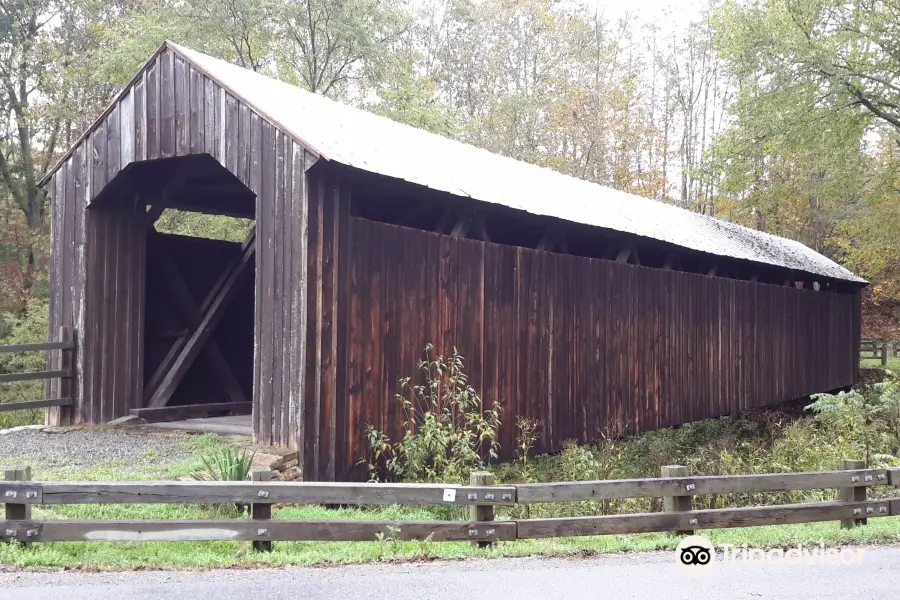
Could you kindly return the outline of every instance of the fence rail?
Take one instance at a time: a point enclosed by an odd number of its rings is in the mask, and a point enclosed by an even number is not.
[[[62,541],[190,541],[241,540],[254,542],[254,549],[271,549],[272,541],[374,541],[386,536],[400,540],[469,541],[482,545],[497,541],[536,538],[671,531],[685,533],[693,530],[840,520],[845,527],[863,524],[867,518],[900,515],[900,498],[867,500],[866,489],[875,486],[900,486],[900,469],[871,469],[847,468],[839,471],[723,476],[681,476],[629,480],[503,485],[493,485],[490,473],[473,473],[471,480],[478,485],[317,483],[269,482],[271,473],[255,471],[251,482],[30,482],[30,468],[6,469],[6,481],[0,482],[0,499],[6,503],[6,520],[0,522],[0,541],[39,542]],[[120,503],[181,503],[204,504],[238,503],[251,505],[252,519],[182,520],[32,520],[31,506],[46,504],[116,504]],[[271,508],[274,503],[366,505],[390,504],[470,506],[471,521],[299,520],[271,519]],[[494,520],[494,506],[641,497],[665,497],[666,512],[576,517]],[[691,499],[694,495],[822,489],[839,488],[842,501],[739,508],[692,510]],[[663,474],[684,472],[683,466],[663,468]],[[843,466],[859,466],[857,461],[844,461]]]
[[[859,346],[861,358],[880,359],[883,366],[886,366],[889,357],[900,357],[900,342],[884,340],[862,339]]]
[[[59,340],[51,342],[28,344],[4,345],[0,346],[0,353],[49,352],[59,352],[56,357],[50,356],[49,364],[60,367],[42,371],[0,374],[0,384],[13,382],[60,379],[59,390],[64,393],[69,391],[74,359],[75,344],[71,328],[61,327],[59,331]],[[0,412],[14,411],[43,408],[68,407],[72,405],[71,395],[66,393],[64,397],[5,403],[0,404]],[[63,415],[62,421],[67,420],[67,415]]]

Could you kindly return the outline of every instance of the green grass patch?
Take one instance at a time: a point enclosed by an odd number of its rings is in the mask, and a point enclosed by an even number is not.
[[[880,358],[864,358],[860,360],[860,366],[864,368],[878,368],[882,367],[881,360]],[[889,357],[887,363],[887,369],[896,372],[900,372],[900,357]]]
[[[104,542],[36,543],[30,550],[11,545],[0,545],[0,563],[25,568],[70,568],[88,570],[124,570],[144,568],[177,569],[197,569],[231,567],[336,565],[383,561],[539,556],[558,557],[581,556],[628,551],[672,550],[681,538],[665,533],[595,536],[501,542],[491,548],[479,549],[465,543],[403,542],[387,539],[377,542],[276,542],[273,553],[254,553],[247,542],[111,543]],[[765,548],[823,544],[827,546],[900,542],[900,517],[870,519],[868,526],[842,530],[837,522],[700,531],[717,545],[728,544]],[[214,518],[206,508],[142,505],[131,508],[114,506],[67,508],[58,513],[81,518]],[[402,507],[386,507],[380,510],[330,511],[320,507],[294,507],[276,511],[276,518],[312,519],[365,518],[407,519],[428,517],[427,511]]]

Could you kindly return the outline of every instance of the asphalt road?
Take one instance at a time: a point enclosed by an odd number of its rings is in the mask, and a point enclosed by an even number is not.
[[[400,600],[537,600],[595,598],[654,600],[688,599],[693,600],[760,599],[769,600],[900,599],[900,548],[867,548],[861,565],[838,566],[818,565],[716,565],[701,577],[692,577],[677,570],[671,553],[640,553],[575,560],[530,558],[316,568],[290,568],[259,570],[224,570],[200,572],[56,573],[0,573],[0,598],[20,600],[144,600],[168,598],[183,600],[260,600],[328,598],[347,600],[385,599]]]

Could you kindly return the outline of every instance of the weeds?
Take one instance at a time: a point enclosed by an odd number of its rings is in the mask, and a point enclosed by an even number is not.
[[[464,369],[464,359],[455,349],[450,357],[438,356],[433,358],[433,346],[429,343],[425,349],[425,359],[417,364],[423,383],[414,385],[409,377],[400,381],[401,393],[395,397],[402,406],[405,418],[402,424],[403,438],[395,443],[386,433],[368,426],[366,434],[372,457],[367,463],[371,479],[376,480],[385,475],[394,480],[434,482],[465,482],[471,470],[485,467],[485,463],[497,457],[497,436],[500,424],[499,407],[486,408],[481,397],[469,384]]]
[[[516,442],[516,459],[520,468],[520,481],[523,483],[531,483],[533,477],[529,463],[529,456],[538,438],[537,431],[540,421],[534,418],[519,416],[516,422],[517,431]]]

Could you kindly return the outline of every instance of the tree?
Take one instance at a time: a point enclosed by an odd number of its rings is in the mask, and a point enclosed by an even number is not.
[[[900,247],[896,234],[900,189],[898,182],[900,132],[897,107],[900,97],[895,75],[900,70],[898,1],[845,3],[829,0],[761,0],[757,2],[729,1],[714,16],[715,40],[737,95],[730,112],[730,127],[716,141],[707,169],[711,177],[721,177],[721,188],[740,221],[798,240],[846,264],[874,281],[873,296],[900,299],[900,270],[895,266]]]
[[[827,106],[837,110],[852,108],[873,115],[900,131],[900,84],[896,81],[900,68],[900,0],[759,0],[747,1],[731,0],[719,13],[719,28],[724,42],[722,46],[736,76],[761,78],[771,89],[814,88],[817,92],[815,107]]]
[[[0,193],[7,195],[15,207],[22,212],[30,236],[24,247],[24,292],[32,288],[36,274],[42,269],[43,253],[39,246],[39,239],[44,222],[46,195],[38,184],[53,159],[61,137],[67,134],[65,117],[53,108],[68,99],[68,90],[54,78],[61,57],[74,51],[74,37],[60,32],[63,27],[71,22],[74,13],[52,0],[17,0],[0,2],[0,187]]]
[[[335,97],[345,94],[351,84],[376,79],[392,46],[402,34],[407,25],[405,13],[386,0],[285,0],[278,5],[277,34],[281,41],[276,52],[279,74],[282,79],[298,84],[312,92]]]

